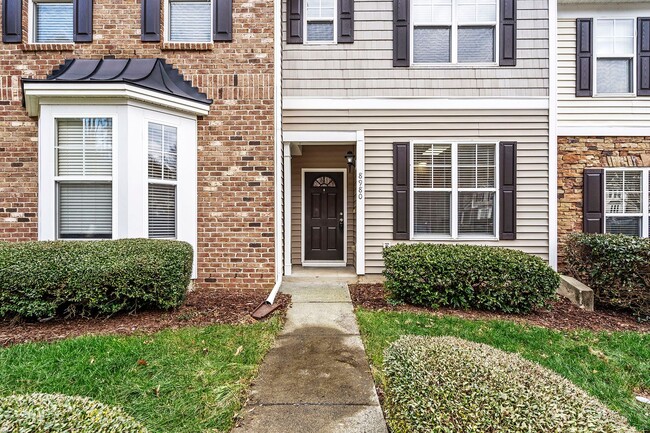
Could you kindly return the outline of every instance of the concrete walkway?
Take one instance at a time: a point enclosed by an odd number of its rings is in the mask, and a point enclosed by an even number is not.
[[[249,401],[243,411],[243,421],[232,433],[387,433],[386,427],[359,333],[346,283],[340,279],[309,279],[299,278],[283,283],[282,292],[291,294],[293,303],[288,313],[286,326],[264,361],[258,378],[253,385]]]

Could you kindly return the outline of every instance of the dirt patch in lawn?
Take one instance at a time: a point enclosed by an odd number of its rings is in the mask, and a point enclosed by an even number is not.
[[[7,346],[20,343],[42,341],[53,341],[90,334],[97,335],[117,334],[124,335],[139,333],[151,333],[166,329],[174,329],[191,326],[205,326],[213,324],[235,324],[252,323],[256,321],[249,315],[268,295],[263,292],[242,292],[215,290],[197,290],[189,294],[183,306],[173,311],[145,311],[129,314],[121,314],[106,318],[79,318],[67,320],[53,319],[46,322],[28,322],[0,321],[0,346]],[[277,314],[284,314],[290,303],[290,295],[280,294],[275,300],[280,307]]]
[[[559,299],[551,303],[551,308],[537,310],[527,315],[519,315],[470,310],[458,310],[446,308],[434,309],[404,305],[393,306],[387,302],[384,289],[382,284],[357,284],[349,286],[353,304],[370,310],[397,311],[420,313],[424,312],[440,316],[450,315],[466,319],[473,319],[490,320],[494,319],[509,320],[525,324],[530,324],[560,330],[570,330],[583,329],[595,331],[625,331],[650,332],[650,322],[639,323],[632,315],[621,312],[611,311],[597,311],[591,312],[583,310],[564,298]]]

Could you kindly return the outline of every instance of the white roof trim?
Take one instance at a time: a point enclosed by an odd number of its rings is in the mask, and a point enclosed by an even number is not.
[[[208,115],[210,106],[208,105],[139,87],[128,83],[89,83],[25,82],[24,87],[25,106],[30,116],[39,116],[40,98],[72,98],[76,99],[97,98],[111,98],[132,99],[180,111],[191,113],[195,115]]]
[[[284,110],[419,110],[439,110],[506,109],[549,109],[549,97],[529,98],[312,98],[292,98],[284,97],[282,103]]]

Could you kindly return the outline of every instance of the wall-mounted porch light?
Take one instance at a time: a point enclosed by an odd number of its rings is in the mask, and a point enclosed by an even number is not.
[[[351,172],[353,167],[355,166],[356,157],[352,151],[348,151],[346,155],[345,154],[345,158],[347,162],[349,172]]]

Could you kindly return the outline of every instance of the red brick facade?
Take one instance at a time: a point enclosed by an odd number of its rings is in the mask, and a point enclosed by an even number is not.
[[[563,239],[570,233],[583,231],[583,173],[585,168],[632,167],[650,167],[650,137],[558,137],[558,231],[560,264],[563,254]]]
[[[269,289],[274,282],[274,191],[273,158],[274,154],[273,55],[273,4],[271,0],[233,1],[233,42],[175,44],[140,42],[141,0],[94,0],[94,42],[65,45],[0,44],[0,240],[20,241],[37,239],[37,187],[38,172],[37,149],[37,119],[28,117],[22,105],[20,78],[43,78],[67,58],[99,58],[110,55],[120,58],[164,58],[214,101],[209,115],[198,120],[198,284],[216,288]],[[23,2],[23,43],[28,41],[27,0]]]

